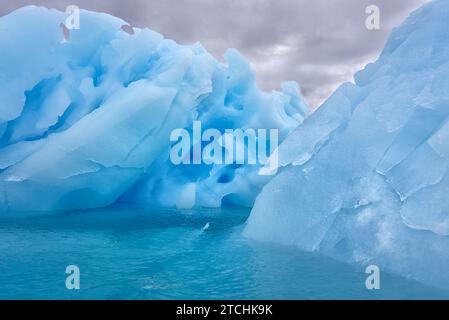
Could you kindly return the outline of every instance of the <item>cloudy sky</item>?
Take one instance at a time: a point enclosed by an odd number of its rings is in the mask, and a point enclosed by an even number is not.
[[[220,59],[227,48],[232,47],[242,52],[252,64],[257,73],[258,82],[262,88],[269,90],[278,88],[280,83],[285,80],[294,80],[300,83],[304,95],[312,108],[317,107],[342,81],[351,81],[353,73],[377,57],[384,45],[392,29],[400,24],[409,13],[429,0],[220,0],[51,0],[0,0],[0,15],[4,15],[17,8],[28,4],[42,5],[63,10],[69,5],[74,4],[81,8],[109,13],[119,17],[136,27],[148,27],[183,44],[190,44],[199,41],[213,54]],[[380,30],[369,30],[365,27],[366,7],[373,4],[380,8]]]

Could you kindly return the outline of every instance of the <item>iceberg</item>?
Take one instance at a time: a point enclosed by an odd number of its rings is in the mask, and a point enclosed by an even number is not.
[[[259,166],[230,164],[222,165],[177,166],[170,162],[170,133],[177,128],[192,130],[193,121],[200,121],[204,129],[265,128],[278,129],[280,142],[304,119],[308,109],[295,82],[283,82],[281,90],[268,93],[258,89],[254,73],[249,64],[236,50],[229,49],[224,56],[224,64],[217,61],[200,44],[180,45],[148,29],[132,28],[124,21],[110,15],[80,10],[80,28],[69,29],[65,26],[66,14],[56,10],[32,6],[27,6],[0,18],[0,187],[0,211],[32,211],[67,210],[97,208],[119,203],[172,207],[187,209],[197,206],[218,207],[225,205],[251,206],[256,196],[270,177],[259,175]]]
[[[402,25],[393,31],[380,57],[355,75],[354,82],[341,85],[331,97],[286,138],[279,148],[279,173],[264,188],[256,200],[244,232],[247,237],[295,246],[303,250],[318,252],[337,259],[365,267],[374,264],[386,271],[440,287],[449,288],[449,33],[449,0],[436,0],[425,5],[410,15]]]

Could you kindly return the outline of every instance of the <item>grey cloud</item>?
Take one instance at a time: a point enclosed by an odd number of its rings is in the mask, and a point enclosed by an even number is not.
[[[236,48],[246,56],[256,70],[259,84],[265,89],[276,89],[283,80],[296,80],[302,86],[304,95],[312,107],[316,107],[341,83],[352,79],[353,73],[367,63],[375,59],[383,47],[392,28],[398,25],[413,10],[428,1],[424,0],[248,0],[127,0],[77,0],[0,0],[0,16],[28,4],[42,5],[63,10],[70,4],[75,4],[82,8],[109,13],[119,17],[136,27],[148,27],[181,43],[188,44],[200,41],[213,54],[220,59],[226,49],[230,47]],[[372,4],[379,5],[381,12],[381,29],[377,31],[370,31],[365,28],[365,8]]]

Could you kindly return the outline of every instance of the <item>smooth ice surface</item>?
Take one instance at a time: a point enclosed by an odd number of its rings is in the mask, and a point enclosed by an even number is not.
[[[321,252],[341,260],[367,265],[376,264],[386,270],[437,286],[449,287],[449,32],[449,1],[438,0],[430,3],[415,12],[398,28],[394,30],[379,59],[355,75],[355,83],[345,83],[313,114],[286,139],[279,149],[280,173],[267,184],[257,199],[244,234],[257,239],[293,245],[305,250]]]
[[[175,166],[169,161],[170,134],[173,129],[182,128],[190,130],[194,120],[201,121],[203,129],[263,128],[278,129],[280,141],[303,120],[307,110],[296,83],[286,81],[280,91],[265,93],[258,89],[253,72],[242,56],[235,50],[228,50],[224,57],[225,63],[219,63],[200,44],[180,45],[150,30],[134,28],[131,34],[124,31],[127,22],[105,14],[81,11],[80,29],[69,30],[65,37],[61,26],[67,16],[59,11],[30,6],[18,10],[0,19],[0,211],[53,210],[96,208],[119,202],[186,208],[197,206],[219,207],[223,204],[251,206],[257,194],[270,177],[258,176],[258,166],[214,165]]]

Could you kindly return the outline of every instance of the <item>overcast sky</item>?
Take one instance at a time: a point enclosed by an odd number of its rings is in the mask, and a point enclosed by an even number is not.
[[[338,85],[345,81],[351,81],[353,73],[377,57],[384,45],[392,29],[400,24],[408,14],[428,0],[184,0],[6,0],[0,0],[0,15],[4,15],[17,8],[28,4],[42,5],[63,10],[69,5],[74,4],[81,8],[109,13],[119,17],[136,27],[148,27],[183,44],[190,44],[199,41],[213,54],[220,59],[227,48],[232,47],[237,49],[245,55],[256,71],[259,85],[266,90],[276,89],[283,80],[295,80],[301,85],[303,93],[312,108],[316,107],[335,90]],[[380,30],[368,30],[365,26],[366,13],[365,8],[372,3],[380,8]]]

